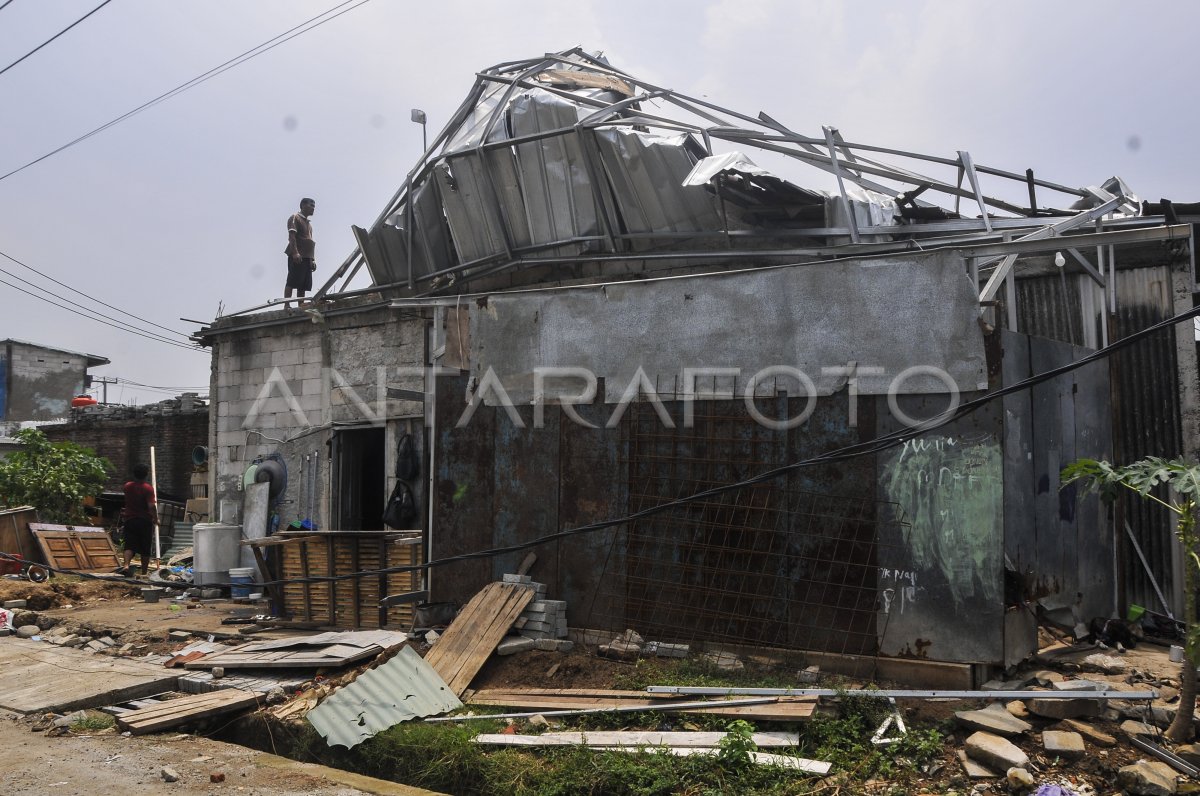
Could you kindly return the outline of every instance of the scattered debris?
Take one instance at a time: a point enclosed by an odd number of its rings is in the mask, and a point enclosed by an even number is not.
[[[1171,796],[1177,792],[1176,774],[1166,763],[1142,760],[1138,760],[1133,764],[1122,767],[1118,772],[1118,782],[1128,793],[1140,796]]]
[[[166,782],[174,782],[179,781],[180,775],[171,767],[164,766],[160,770],[160,777]]]
[[[1028,766],[1029,759],[1025,752],[1003,737],[982,731],[977,731],[966,739],[964,746],[967,755],[991,768],[1006,771],[1010,768],[1024,768]]]
[[[958,711],[954,715],[957,722],[973,730],[981,730],[1008,737],[1018,736],[1033,729],[1032,725],[1015,716],[1004,706],[998,703],[993,703],[982,709],[967,711]]]

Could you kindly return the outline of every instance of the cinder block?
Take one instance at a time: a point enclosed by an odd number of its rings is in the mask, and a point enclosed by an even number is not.
[[[508,637],[501,641],[496,650],[496,654],[504,656],[535,648],[535,642],[532,638],[512,637]]]
[[[301,349],[291,348],[293,349],[274,351],[270,356],[270,364],[274,366],[293,365],[301,364],[303,359],[303,352]]]
[[[532,580],[530,576],[525,575],[507,574],[502,575],[502,582],[506,583],[527,584],[531,584]]]

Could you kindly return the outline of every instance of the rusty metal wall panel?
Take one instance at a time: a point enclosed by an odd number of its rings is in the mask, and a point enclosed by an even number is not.
[[[1079,605],[1080,617],[1107,616],[1114,610],[1113,545],[1110,523],[1096,496],[1080,497],[1077,487],[1059,488],[1061,470],[1077,458],[1109,458],[1111,440],[1106,366],[1100,362],[1035,386],[1029,393],[1033,424],[1032,472],[1036,493],[1034,558],[1014,562],[1022,573],[1033,575],[1035,593],[1056,596],[1060,605]],[[1089,351],[1052,340],[1030,338],[1030,373],[1041,373],[1078,359]]]
[[[532,407],[516,407],[525,427],[517,427],[503,410],[494,410],[494,463],[492,505],[494,547],[504,547],[528,542],[558,530],[559,454],[559,415],[557,411],[546,411],[543,428],[534,428]],[[539,557],[531,574],[536,581],[551,584],[558,582],[556,546],[552,543],[531,548]],[[528,550],[495,556],[490,560],[493,580],[500,580],[503,574],[515,572]]]
[[[1175,339],[1168,331],[1116,353],[1110,359],[1112,430],[1112,457],[1121,464],[1152,455],[1174,458],[1183,454]],[[1121,526],[1128,521],[1149,562],[1154,578],[1168,595],[1174,582],[1172,561],[1173,521],[1170,513],[1148,500],[1122,500],[1117,515],[1122,588],[1125,602],[1160,607],[1150,579],[1127,540]],[[1118,271],[1115,278],[1117,315],[1101,314],[1110,321],[1110,339],[1117,340],[1173,315],[1170,268],[1164,265]],[[1069,306],[1064,303],[1061,282],[1057,275],[1018,280],[1019,331],[1040,337],[1079,342],[1079,326],[1068,325],[1083,322],[1088,301],[1080,302],[1080,293],[1068,288]]]
[[[436,450],[434,457],[436,472],[433,500],[434,512],[430,542],[431,560],[493,548],[493,480],[494,468],[493,437],[495,420],[493,411],[481,407],[463,429],[454,427],[465,407],[466,376],[444,376],[439,378],[436,408]],[[432,599],[464,603],[491,580],[491,562],[486,558],[437,567],[431,573]]]
[[[602,405],[575,406],[578,415],[598,428],[590,429],[579,425],[564,417],[560,419],[560,443],[559,526],[565,529],[624,515],[628,509],[628,438],[623,429],[604,429],[613,407]],[[568,621],[578,627],[592,610],[611,615],[624,612],[625,539],[624,525],[611,529],[574,536],[558,543],[558,581],[550,588],[567,601]],[[612,591],[602,593],[600,579],[606,571],[614,579]]]
[[[886,573],[879,586],[892,592],[879,616],[882,654],[926,657],[936,660],[968,662],[999,662],[1004,656],[1003,519],[1002,406],[992,401],[969,415],[939,429],[909,438],[903,445],[879,454],[879,497],[898,504],[909,524],[901,545],[885,536],[891,526],[881,525],[881,543],[892,557],[879,560]],[[899,407],[916,420],[931,417],[947,408],[946,396],[899,396]],[[902,427],[881,399],[878,417],[879,431],[886,434]]]
[[[1115,458],[1122,463],[1129,462],[1151,455],[1174,458],[1183,454],[1177,351],[1173,333],[1165,331],[1117,353],[1112,359],[1114,398],[1121,422],[1114,430]],[[1117,312],[1114,322],[1116,339],[1140,330],[1173,315],[1170,267],[1164,266],[1118,272],[1116,284]],[[1123,499],[1118,514],[1118,523],[1128,522],[1164,594],[1171,598],[1175,579],[1173,575],[1174,518],[1171,513],[1149,500]],[[1118,528],[1124,547],[1124,581],[1126,602],[1162,610],[1150,579],[1129,543],[1122,526]],[[1167,498],[1164,490],[1157,496]]]

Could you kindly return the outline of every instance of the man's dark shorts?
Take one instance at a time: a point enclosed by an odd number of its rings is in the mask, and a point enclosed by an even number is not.
[[[124,548],[142,556],[151,556],[154,523],[150,520],[143,518],[130,518],[125,521],[124,530]]]
[[[308,291],[312,289],[313,258],[289,258],[288,265],[288,275],[285,287],[303,291]]]

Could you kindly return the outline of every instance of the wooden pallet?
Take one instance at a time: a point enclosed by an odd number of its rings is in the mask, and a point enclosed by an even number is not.
[[[258,707],[260,696],[251,692],[233,689],[219,691],[155,703],[135,709],[116,713],[116,720],[120,729],[136,735],[163,730],[214,716]]]
[[[512,707],[524,710],[582,710],[587,709],[645,707],[649,709],[661,708],[673,702],[703,701],[702,698],[689,699],[672,694],[653,694],[637,691],[626,691],[575,689],[487,689],[465,693],[462,698],[466,704]],[[711,706],[687,709],[679,712],[742,717],[770,721],[800,721],[810,718],[818,701],[812,697],[776,697],[772,703],[721,707],[721,700],[714,699]]]
[[[523,610],[533,599],[536,590],[528,586],[508,583],[490,583],[471,599],[424,658],[430,664],[456,696],[461,696]]]
[[[325,577],[418,564],[423,560],[423,539],[419,534],[387,532],[341,531],[333,532],[282,534],[270,537],[270,554],[277,561],[280,580],[291,581],[312,577]],[[288,616],[332,627],[412,627],[412,605],[380,606],[381,601],[388,595],[419,590],[422,582],[421,571],[414,571],[359,576],[345,580],[308,583],[287,582],[281,590],[283,612]],[[268,543],[256,541],[256,546],[265,550]]]

